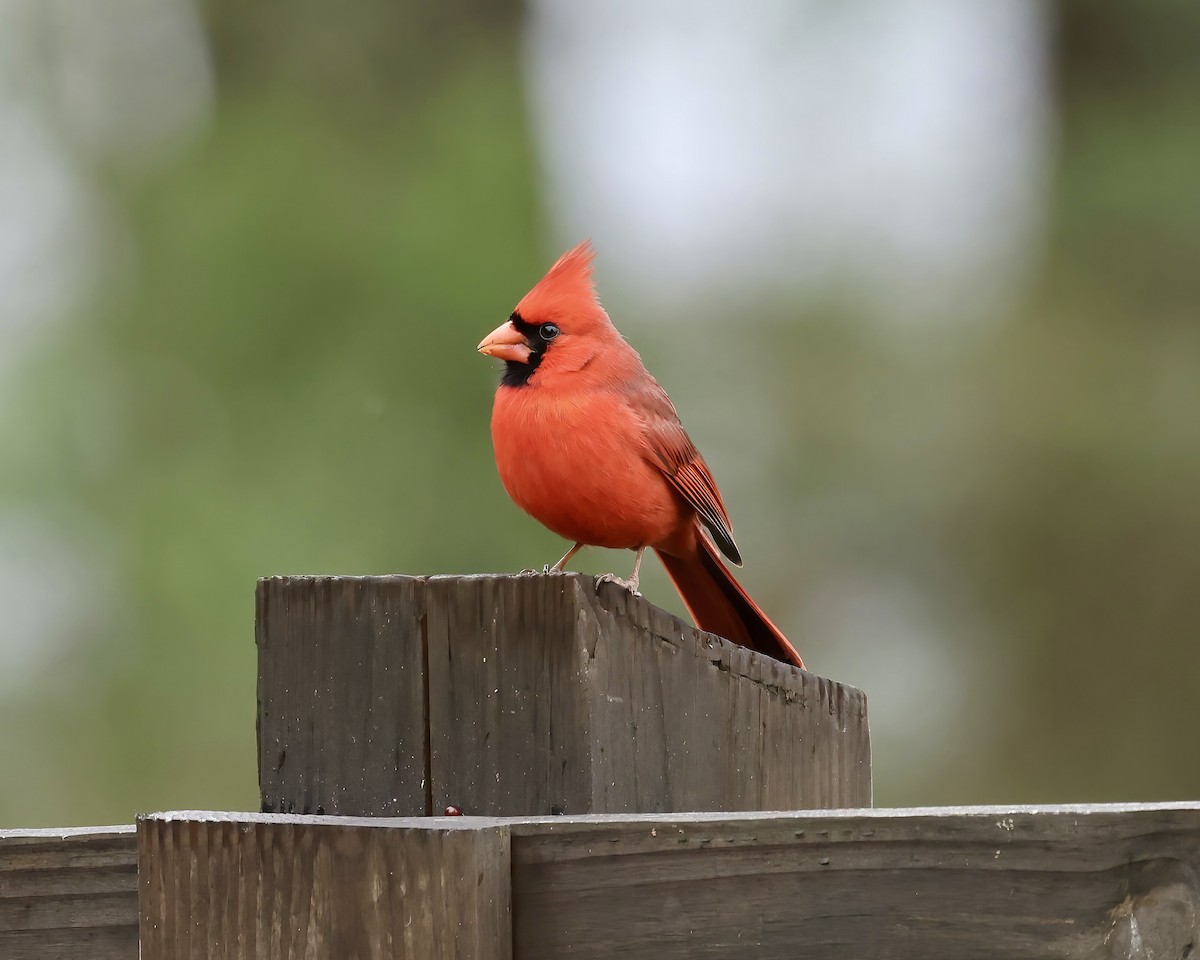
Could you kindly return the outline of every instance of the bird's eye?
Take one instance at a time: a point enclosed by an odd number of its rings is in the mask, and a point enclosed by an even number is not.
[[[542,339],[548,342],[556,338],[560,332],[559,328],[554,323],[544,323],[539,328],[540,335]]]

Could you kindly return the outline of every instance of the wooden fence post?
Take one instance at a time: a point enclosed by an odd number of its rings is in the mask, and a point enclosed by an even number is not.
[[[274,577],[258,582],[256,633],[259,652],[259,771],[263,810],[270,812],[380,816],[436,815],[452,804],[468,814],[493,816],[710,810],[809,809],[871,805],[870,753],[865,696],[858,690],[793,668],[706,634],[613,584],[571,573],[557,576],[389,577]]]
[[[308,960],[312,958],[376,958],[382,960],[511,960],[510,846],[507,828],[464,818],[422,819],[417,826],[396,820],[316,817],[205,813],[162,814],[138,820],[138,854],[141,960]]]

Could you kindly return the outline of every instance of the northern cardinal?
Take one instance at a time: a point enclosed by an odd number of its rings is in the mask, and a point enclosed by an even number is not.
[[[717,548],[736,565],[742,565],[729,518],[712,474],[684,429],[667,394],[646,370],[637,352],[621,337],[597,299],[591,276],[592,246],[587,241],[564,254],[521,300],[509,318],[479,343],[478,351],[506,362],[495,400],[491,428],[500,479],[514,502],[540,522],[575,545],[550,569],[557,573],[585,544],[637,551],[631,580],[621,582],[636,594],[642,557],[647,546],[655,550],[698,627],[802,668],[804,664],[795,649],[722,564]]]

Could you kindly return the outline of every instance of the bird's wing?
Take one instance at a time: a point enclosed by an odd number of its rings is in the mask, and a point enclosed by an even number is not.
[[[651,378],[635,392],[628,395],[630,405],[643,423],[645,441],[652,459],[670,482],[696,511],[700,520],[710,533],[723,554],[736,564],[741,565],[740,553],[733,538],[731,522],[714,479],[707,465],[684,429],[666,392]]]

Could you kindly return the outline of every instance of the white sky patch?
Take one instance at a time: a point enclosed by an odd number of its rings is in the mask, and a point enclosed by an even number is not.
[[[86,272],[90,234],[87,191],[68,157],[60,149],[47,122],[28,104],[6,98],[0,86],[0,339],[0,384],[7,368],[18,360],[40,326],[69,308]]]
[[[155,161],[200,129],[209,116],[214,92],[214,80],[202,29],[193,6],[185,0],[109,0],[101,5],[70,0],[0,0],[0,344],[0,387],[11,368],[49,327],[77,302],[95,272],[113,224],[101,222],[99,203],[87,167],[97,155],[142,165]]]
[[[97,543],[70,536],[26,513],[0,513],[0,610],[4,610],[4,625],[0,632],[0,701],[10,698],[39,681],[42,668],[67,654],[80,638],[92,634],[110,615],[106,598],[113,596],[114,565],[110,562],[97,562],[94,558],[101,553]]]
[[[595,239],[607,266],[648,299],[687,300],[751,285],[801,290],[837,282],[881,315],[906,319],[982,315],[1021,290],[1035,248],[1049,148],[1045,12],[1031,0],[966,5],[955,0],[861,0],[836,5],[810,0],[767,0],[750,8],[735,3],[645,0],[595,4],[533,0],[525,60],[537,139],[549,181],[551,209],[566,244],[586,235]]]

